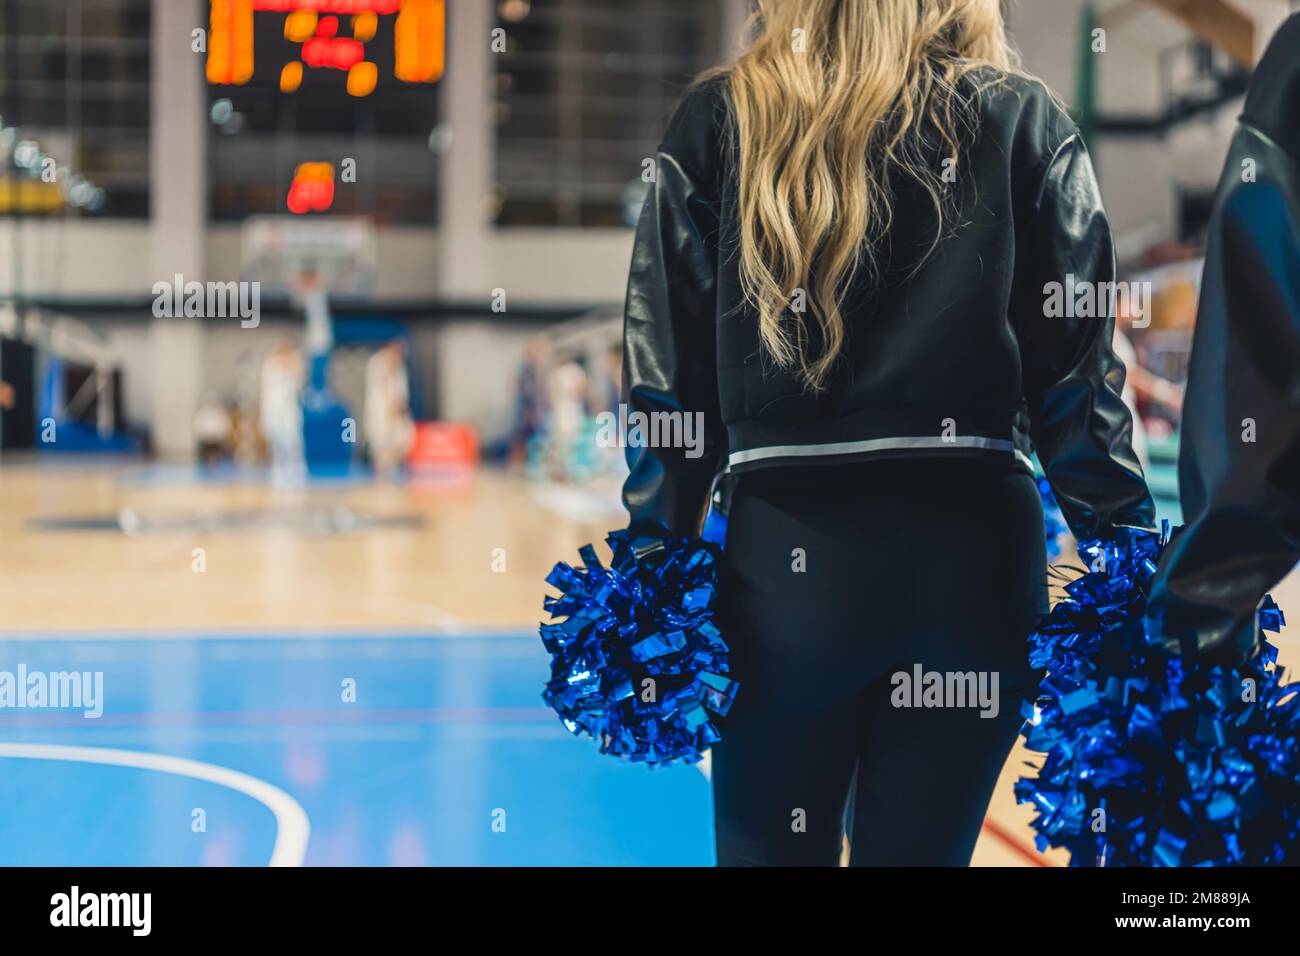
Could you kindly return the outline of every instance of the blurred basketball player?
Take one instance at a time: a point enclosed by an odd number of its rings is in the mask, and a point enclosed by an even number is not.
[[[274,481],[289,480],[301,472],[303,465],[303,424],[301,394],[304,384],[304,365],[301,353],[290,339],[283,338],[262,364],[260,398],[260,426],[268,446]]]
[[[377,477],[384,479],[392,478],[409,451],[414,433],[414,427],[410,410],[409,383],[405,362],[405,349],[401,342],[394,340],[373,354],[367,362],[365,377],[365,418],[366,436]]]

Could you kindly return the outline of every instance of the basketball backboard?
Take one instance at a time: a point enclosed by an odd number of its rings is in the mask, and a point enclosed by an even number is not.
[[[374,283],[376,268],[375,228],[368,219],[357,217],[321,216],[250,216],[243,224],[241,236],[241,273],[244,281],[260,282],[262,296],[298,298],[307,287],[320,287],[330,296],[353,297],[368,295]]]

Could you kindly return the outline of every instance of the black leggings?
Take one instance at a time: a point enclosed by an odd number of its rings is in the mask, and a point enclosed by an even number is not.
[[[836,865],[847,826],[853,865],[968,865],[993,788],[1022,722],[1019,705],[1037,681],[1027,664],[1027,637],[1047,601],[1042,505],[1029,475],[998,459],[928,458],[771,470],[739,478],[730,510],[718,616],[742,687],[711,759],[719,865]],[[981,705],[962,680],[950,684],[942,706],[897,706],[919,693],[894,675],[914,676],[920,672],[975,676],[989,692],[996,674],[998,693]]]

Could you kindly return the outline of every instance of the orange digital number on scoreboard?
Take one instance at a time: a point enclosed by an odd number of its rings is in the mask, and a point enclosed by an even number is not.
[[[302,215],[312,212],[327,212],[332,206],[335,194],[334,171],[333,166],[326,162],[309,162],[298,165],[287,199],[288,208],[293,214]]]
[[[207,78],[214,85],[243,85],[251,79],[255,70],[254,14],[264,12],[284,15],[284,36],[301,47],[300,59],[280,66],[280,89],[287,93],[299,89],[305,68],[338,70],[347,73],[346,92],[361,98],[373,92],[378,80],[378,65],[365,59],[365,44],[375,36],[379,16],[395,16],[395,78],[406,83],[432,83],[440,79],[445,69],[445,0],[211,0],[211,10]],[[340,18],[347,18],[346,28]]]

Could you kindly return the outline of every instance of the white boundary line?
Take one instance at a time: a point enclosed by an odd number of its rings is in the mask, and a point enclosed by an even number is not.
[[[399,627],[389,630],[382,627],[360,626],[353,628],[332,626],[318,630],[247,627],[225,631],[217,630],[209,631],[177,629],[135,629],[127,627],[109,630],[60,630],[47,632],[28,630],[10,633],[0,632],[0,644],[10,641],[16,642],[73,641],[92,643],[98,641],[156,641],[165,640],[188,641],[255,640],[342,640],[348,639],[415,640],[427,639],[442,640],[464,638],[487,639],[517,639],[528,636],[536,638],[538,627],[544,616],[543,611],[533,623],[502,627],[471,625],[451,627]]]
[[[705,779],[711,782],[711,750],[706,750],[703,755],[701,760],[694,764],[695,768],[705,777]]]
[[[240,792],[264,805],[274,813],[277,824],[276,840],[268,865],[274,867],[299,867],[304,861],[311,825],[303,807],[286,792],[262,780],[234,770],[185,758],[147,752],[91,747],[0,742],[0,758],[32,759],[112,765],[159,771],[209,782]]]

